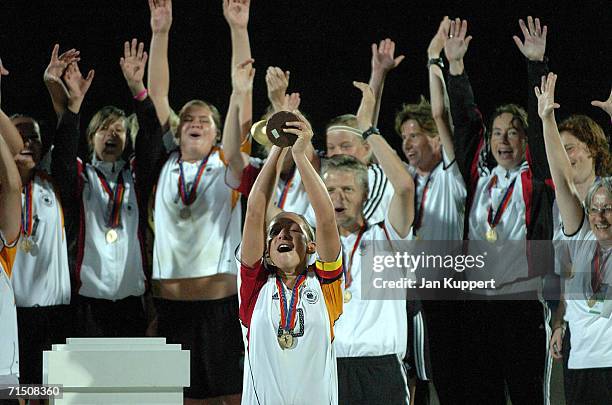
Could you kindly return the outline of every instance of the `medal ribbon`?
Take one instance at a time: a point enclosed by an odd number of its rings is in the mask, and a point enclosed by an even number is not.
[[[422,221],[424,209],[429,187],[430,182],[431,178],[431,172],[426,181],[423,191],[422,199],[420,204],[418,204],[418,209],[415,215],[413,226],[413,234],[415,237],[422,224]],[[417,207],[417,193],[415,193],[414,198],[415,201],[414,206]],[[417,182],[417,175],[414,179],[415,185]]]
[[[594,295],[600,290],[602,284],[601,265],[601,253],[600,248],[601,247],[597,246],[595,254],[591,262],[591,286]]]
[[[33,190],[33,182],[31,181],[26,185],[24,186],[25,190],[25,197],[24,206],[22,212],[21,220],[22,224],[22,234],[27,237],[32,236],[33,224],[33,200],[32,196]]]
[[[292,331],[295,326],[295,318],[297,306],[299,299],[299,288],[306,280],[305,273],[298,276],[292,291],[291,301],[288,310],[287,307],[287,301],[283,284],[279,276],[276,279],[276,283],[279,294],[281,318],[281,329],[287,331]]]
[[[195,201],[197,194],[197,189],[199,184],[208,160],[208,155],[200,163],[194,182],[190,191],[188,192],[186,189],[186,182],[184,177],[183,162],[181,158],[179,158],[179,166],[180,172],[178,185],[180,197],[184,205],[187,206],[191,205]]]
[[[293,181],[295,172],[294,173],[285,185],[280,197],[278,205],[279,208],[283,209],[288,193]]]
[[[351,271],[353,259],[353,257],[358,247],[364,233],[366,229],[365,225],[361,227],[361,228],[356,238],[354,245],[350,254],[348,262],[348,266],[346,265],[347,261],[343,257],[343,272],[345,280],[345,288],[349,288],[352,283]],[[344,251],[343,254],[344,256]]]
[[[499,222],[506,208],[510,201],[516,181],[516,176],[506,191],[501,202],[496,211],[494,217],[492,214],[492,204],[489,206],[488,211],[487,222],[492,230]],[[491,181],[487,188],[488,194],[489,192],[489,199],[491,195],[491,190],[497,183],[497,174]]]
[[[120,172],[117,180],[117,184],[114,191],[111,188],[109,183],[103,173],[96,168],[95,169],[96,173],[103,188],[109,197],[109,201],[110,215],[108,216],[107,225],[110,229],[118,228],[120,223],[120,215],[125,191],[125,187],[123,177],[123,172]]]

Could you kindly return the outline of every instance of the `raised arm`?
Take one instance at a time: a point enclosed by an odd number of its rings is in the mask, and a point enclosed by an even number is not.
[[[310,162],[308,155],[313,133],[311,126],[298,110],[293,110],[301,121],[287,122],[286,132],[292,133],[299,136],[291,150],[294,161],[299,172],[309,200],[315,214],[316,222],[316,243],[318,256],[324,262],[332,262],[337,260],[340,250],[340,240],[335,219],[335,213],[332,201],[321,178]]]
[[[5,238],[5,242],[10,243],[18,239],[21,225],[21,189],[22,187],[19,173],[15,164],[14,158],[7,144],[2,136],[0,136],[0,230]]]
[[[538,112],[543,124],[543,129],[545,148],[555,188],[556,199],[563,222],[564,232],[569,235],[575,234],[582,224],[584,217],[581,201],[574,185],[571,164],[561,140],[554,115],[554,110],[560,106],[554,100],[554,95],[557,76],[550,72],[547,78],[543,76],[541,80],[541,88],[535,87],[534,92],[538,101]]]
[[[134,108],[136,112],[139,128],[134,147],[136,163],[135,168],[136,180],[136,186],[138,190],[139,203],[141,207],[140,212],[146,218],[148,207],[148,202],[166,157],[165,149],[162,141],[163,131],[157,117],[155,108],[151,100],[148,96],[144,84],[144,74],[148,57],[147,52],[144,51],[144,43],[138,43],[137,39],[133,39],[130,44],[127,40],[124,44],[124,53],[119,62],[123,75],[134,101]],[[140,223],[147,223],[146,219]]]
[[[281,150],[278,146],[273,146],[268,157],[254,183],[248,198],[246,215],[245,216],[241,247],[241,262],[252,268],[262,257],[264,253],[265,241],[266,208],[272,196],[276,167]]]
[[[69,98],[59,119],[54,141],[51,166],[52,174],[58,187],[66,222],[66,228],[69,233],[76,231],[74,227],[78,221],[78,209],[79,205],[77,189],[78,183],[77,156],[79,141],[79,115],[81,105],[94,77],[94,72],[90,71],[87,78],[83,77],[76,63],[71,63],[67,68],[64,74],[64,80],[69,92]]]
[[[245,98],[250,98],[252,94],[253,81],[255,70],[252,66],[253,58],[242,62],[232,70],[232,92],[230,99],[227,116],[225,122],[223,132],[222,142],[224,154],[228,164],[229,172],[233,183],[239,184],[243,171],[249,163],[249,156],[240,150],[242,139],[242,127],[240,119],[240,111],[243,107],[245,102]]]
[[[430,96],[431,101],[432,115],[434,120],[446,155],[451,162],[455,159],[454,149],[452,137],[452,131],[450,123],[450,112],[448,96],[446,89],[445,82],[441,66],[435,63],[428,63]],[[448,31],[450,27],[450,20],[445,16],[429,45],[427,52],[429,60],[440,60],[440,55],[444,47],[444,43],[448,35]]]
[[[405,56],[401,55],[394,57],[395,51],[395,42],[388,38],[377,44],[372,44],[371,73],[369,84],[373,91],[376,99],[376,104],[371,117],[371,121],[375,127],[377,125],[385,79],[387,74],[401,63]]]
[[[528,125],[527,131],[528,143],[528,162],[532,172],[537,179],[544,181],[550,178],[549,166],[546,157],[547,155],[542,137],[542,121],[535,116],[538,114],[538,101],[533,92],[533,88],[539,85],[542,77],[548,73],[548,69],[545,57],[547,26],[541,26],[539,18],[527,17],[527,26],[523,20],[519,20],[519,25],[524,36],[524,43],[517,36],[513,36],[513,39],[521,53],[527,58],[528,76]]]
[[[248,26],[250,6],[250,0],[223,0],[223,14],[230,28],[231,33],[232,55],[231,66],[234,67],[244,61],[252,58],[247,26]]]
[[[152,32],[152,36],[149,53],[150,55],[148,77],[148,93],[155,107],[158,119],[162,127],[166,128],[170,114],[170,108],[168,96],[169,92],[169,72],[168,51],[169,33],[172,22],[172,0],[149,0],[149,6],[151,17],[150,23]]]
[[[75,63],[80,61],[79,52],[74,48],[67,51],[58,56],[59,52],[59,44],[55,44],[53,48],[50,61],[44,73],[43,78],[45,84],[50,95],[54,110],[56,112],[58,119],[65,110],[67,106],[69,97],[68,91],[62,80],[65,71],[70,63]]]
[[[473,190],[478,174],[476,170],[479,152],[484,143],[484,125],[482,116],[475,103],[473,91],[464,67],[464,58],[472,37],[467,35],[467,21],[457,19],[451,22],[444,45],[444,50],[449,63],[448,90],[452,119],[454,125],[453,142],[456,160],[465,182],[469,189]]]
[[[21,135],[17,129],[13,124],[8,116],[4,112],[0,107],[0,134],[4,139],[8,146],[10,151],[13,156],[21,152],[24,147]],[[0,59],[0,89],[1,87],[1,81],[3,76],[7,76],[9,72],[3,65]],[[0,97],[1,95],[1,88],[0,90]]]
[[[406,237],[410,230],[414,217],[414,196],[415,188],[413,180],[403,163],[395,151],[380,134],[372,134],[367,139],[374,155],[394,188],[394,194],[391,200],[387,215],[390,222],[397,233],[402,237]],[[366,83],[354,82],[353,85],[362,91],[362,99],[357,116],[359,128],[364,132],[373,125],[369,119],[375,103],[373,91]]]

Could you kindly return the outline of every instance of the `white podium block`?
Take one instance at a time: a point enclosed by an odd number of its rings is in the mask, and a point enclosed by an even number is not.
[[[50,405],[99,404],[152,404],[183,405],[183,388],[190,385],[190,353],[179,345],[166,344],[166,338],[68,338],[65,345],[53,345],[52,351],[43,351],[43,384],[63,384],[63,399],[51,399]]]

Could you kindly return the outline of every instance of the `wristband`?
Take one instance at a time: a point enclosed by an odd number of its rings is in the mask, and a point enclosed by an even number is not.
[[[133,99],[137,100],[141,100],[145,98],[148,94],[148,90],[146,88],[137,94],[138,95],[133,96]]]
[[[375,134],[380,135],[380,132],[376,127],[372,126],[371,127],[362,133],[362,137],[365,141],[370,135]]]
[[[430,58],[427,63],[427,68],[429,69],[432,65],[436,65],[440,67],[442,69],[444,69],[445,66],[444,65],[443,59],[440,57],[436,58]]]

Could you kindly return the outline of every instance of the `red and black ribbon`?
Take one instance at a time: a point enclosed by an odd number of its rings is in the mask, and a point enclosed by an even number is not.
[[[184,177],[183,162],[179,157],[179,170],[180,170],[178,186],[181,199],[184,205],[187,206],[191,205],[195,200],[197,196],[197,189],[199,184],[208,160],[208,156],[201,161],[193,184],[191,190],[187,191],[186,186],[186,182]]]
[[[117,184],[114,190],[110,187],[110,184],[102,172],[95,168],[96,173],[103,188],[109,197],[109,203],[108,207],[109,214],[107,217],[107,227],[113,229],[119,227],[121,219],[121,211],[125,189],[123,176],[123,172],[120,172],[117,180]]]

